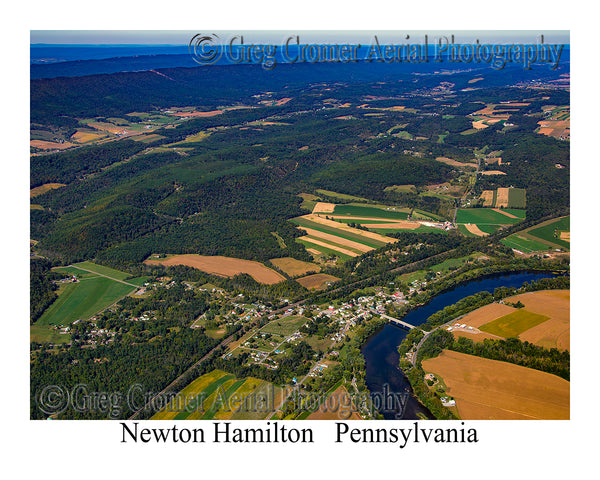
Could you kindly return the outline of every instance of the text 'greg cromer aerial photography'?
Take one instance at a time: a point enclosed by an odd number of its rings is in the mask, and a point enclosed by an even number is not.
[[[436,431],[435,423],[424,422],[409,435],[432,435],[444,441],[478,441],[463,420],[570,419],[570,52],[568,31],[424,31],[404,32],[158,31],[143,38],[118,30],[65,41],[59,31],[30,31],[30,419],[109,419],[123,421],[122,441],[135,441],[141,436],[136,422],[146,420],[212,420],[191,431],[202,443],[205,426],[222,442],[311,442],[312,431],[283,420],[337,420],[337,441],[392,441],[406,444],[411,426],[426,419],[457,420],[455,428]],[[410,420],[392,431],[371,431],[349,420]],[[261,420],[265,429],[250,431],[234,420]]]

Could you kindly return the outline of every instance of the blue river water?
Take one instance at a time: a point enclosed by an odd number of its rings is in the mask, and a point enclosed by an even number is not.
[[[394,394],[407,395],[406,403],[401,407],[399,402],[387,403],[392,407],[379,409],[385,419],[420,419],[419,415],[429,418],[434,418],[431,413],[414,398],[408,381],[399,368],[399,355],[397,348],[406,336],[407,330],[388,324],[372,336],[363,347],[361,351],[365,359],[366,367],[366,384],[372,395],[379,395],[379,399],[392,398]],[[440,294],[425,305],[410,312],[401,320],[416,326],[420,325],[426,321],[428,317],[449,305],[453,304],[466,297],[482,291],[487,291],[491,293],[498,287],[520,287],[525,282],[530,282],[555,276],[551,273],[532,273],[523,272],[508,274],[496,274],[466,283]]]

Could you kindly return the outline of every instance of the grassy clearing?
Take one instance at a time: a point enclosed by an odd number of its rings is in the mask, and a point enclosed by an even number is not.
[[[479,327],[482,331],[506,338],[511,338],[516,337],[525,331],[550,319],[550,317],[538,314],[521,309],[499,318]]]
[[[259,331],[262,333],[269,333],[279,335],[286,337],[297,331],[299,328],[308,322],[308,319],[302,316],[287,316],[279,319],[275,320],[268,324]]]
[[[328,274],[320,274],[310,275],[300,278],[299,277],[296,281],[309,290],[314,289],[318,290],[324,288],[322,287],[327,287],[327,284],[336,282],[340,280],[339,278]]]
[[[318,189],[315,191],[319,194],[324,195],[330,197],[337,198],[344,201],[354,201],[363,202],[368,200],[364,198],[346,194],[338,193],[322,189]]]
[[[39,325],[35,324],[30,326],[30,341],[34,342],[43,343],[59,344],[68,343],[70,340],[70,334],[62,334],[51,326],[47,325]]]
[[[302,198],[303,201],[301,205],[301,208],[305,209],[311,212],[312,212],[315,206],[320,200],[320,198],[314,195],[306,193],[302,193],[297,195]]]
[[[283,258],[277,258],[269,260],[271,263],[291,277],[295,277],[299,276],[304,275],[311,272],[318,272],[322,269],[320,266],[313,263],[301,261],[290,257],[285,257]]]

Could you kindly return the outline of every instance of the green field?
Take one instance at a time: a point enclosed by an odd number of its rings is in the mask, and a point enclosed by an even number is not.
[[[384,188],[384,191],[395,191],[401,193],[417,193],[417,189],[416,189],[415,185],[409,184],[411,185],[395,185],[387,187]]]
[[[509,195],[508,204],[509,208],[522,209],[526,208],[526,190],[518,188],[509,188]]]
[[[307,318],[300,316],[287,316],[274,320],[268,324],[259,331],[262,333],[268,333],[280,335],[286,337],[297,331],[301,327],[308,322]]]
[[[75,283],[66,283],[61,285],[58,294],[58,298],[48,308],[36,322],[37,326],[50,325],[67,325],[79,319],[85,320],[131,293],[147,281],[147,277],[138,277],[123,283],[130,274],[89,262],[82,262],[71,266],[57,268],[56,271],[65,273],[69,275],[77,275],[79,281]]]
[[[512,209],[506,209],[506,212],[519,217],[517,218],[512,218],[503,214],[487,208],[471,208],[467,209],[458,209],[456,220],[456,224],[468,224],[466,223],[477,224],[480,229],[482,224],[497,225],[513,225],[520,222],[525,217],[525,213],[526,212]]]
[[[79,282],[66,284],[59,292],[59,296],[42,315],[35,325],[65,325],[79,319],[87,319],[99,311],[109,306],[135,290],[137,288],[117,282],[105,277],[82,278]]]
[[[570,243],[560,239],[559,231],[570,231],[570,216],[567,216],[539,227],[528,230],[527,233],[532,236],[562,247],[568,250],[570,249]]]
[[[387,219],[406,220],[410,212],[411,209],[399,207],[389,207],[390,210],[369,206],[354,205],[349,204],[345,205],[336,205],[333,214],[338,215],[362,217]],[[391,208],[395,208],[395,210],[391,210]]]
[[[39,325],[35,324],[30,326],[30,341],[33,342],[44,343],[59,344],[68,343],[70,340],[70,334],[62,334],[49,325]]]
[[[322,189],[317,189],[315,193],[323,195],[330,197],[339,199],[345,201],[367,201],[364,198],[335,192]]]
[[[100,265],[95,264],[91,262],[81,262],[72,265],[72,267],[79,268],[79,269],[89,271],[115,279],[119,280],[123,280],[131,275],[127,273],[123,272],[107,267]]]
[[[505,338],[513,338],[527,330],[548,320],[550,317],[534,313],[521,309],[487,323],[478,328],[482,331]]]
[[[501,243],[509,247],[520,251],[524,253],[531,253],[535,251],[546,251],[552,248],[546,244],[536,241],[532,239],[526,238],[517,233],[501,240]]]

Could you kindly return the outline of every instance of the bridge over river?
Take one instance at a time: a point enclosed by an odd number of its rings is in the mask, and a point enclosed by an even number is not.
[[[390,321],[392,323],[410,330],[418,327],[403,321],[387,315],[376,311],[375,309],[371,309],[372,313],[373,313],[385,319]]]

